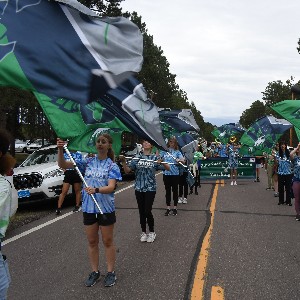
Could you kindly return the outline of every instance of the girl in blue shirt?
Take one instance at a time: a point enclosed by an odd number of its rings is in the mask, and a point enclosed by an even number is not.
[[[100,277],[99,266],[99,228],[102,235],[102,240],[105,251],[107,266],[107,273],[105,279],[105,286],[111,286],[115,284],[116,276],[114,271],[116,251],[113,241],[113,231],[116,220],[115,212],[114,193],[117,181],[122,179],[119,167],[114,162],[114,153],[112,149],[112,139],[110,135],[106,134],[101,134],[96,139],[96,147],[98,154],[94,157],[88,157],[83,160],[80,168],[85,174],[84,179],[88,186],[82,190],[82,202],[83,220],[88,241],[88,250],[92,271],[84,284],[89,287],[94,285]],[[63,169],[73,168],[72,162],[66,161],[63,154],[64,141],[57,139],[58,153],[58,165]],[[101,214],[90,195],[93,194],[103,213]]]
[[[158,170],[169,170],[170,166],[166,164],[161,165],[161,162],[156,155],[152,154],[152,145],[148,141],[144,140],[142,143],[143,149],[143,153],[138,155],[130,162],[129,166],[126,165],[126,161],[124,156],[119,156],[119,158],[122,163],[125,173],[129,173],[133,170],[135,173],[135,194],[138,206],[140,218],[140,223],[142,231],[140,239],[141,242],[154,242],[156,235],[154,228],[154,218],[152,212],[152,208],[155,197],[157,184],[156,183],[155,172]],[[146,233],[146,227],[147,223],[149,228],[149,234]]]
[[[179,163],[185,163],[185,160],[182,154],[179,150],[178,144],[176,138],[172,136],[169,140],[167,144],[168,148],[168,152],[162,151],[160,155],[164,161],[174,164],[170,165],[170,170],[165,170],[163,173],[163,181],[165,186],[166,194],[166,201],[167,209],[164,216],[168,216],[171,214],[176,217],[177,213],[178,193],[179,181],[179,169],[177,165]],[[171,196],[173,192],[173,198],[174,204],[172,212],[171,210]]]
[[[294,174],[292,187],[295,199],[296,221],[300,221],[300,143],[298,143],[298,146],[290,152],[290,157],[292,160],[294,168]]]
[[[289,206],[292,206],[291,201],[291,189],[292,175],[291,166],[290,153],[285,142],[281,142],[279,145],[279,151],[275,156],[275,164],[278,168],[278,184],[279,200],[278,205],[282,205],[285,204]],[[284,203],[284,189],[286,192],[286,200]]]

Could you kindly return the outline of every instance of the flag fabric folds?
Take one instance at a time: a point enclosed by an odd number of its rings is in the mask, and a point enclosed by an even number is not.
[[[266,116],[257,120],[253,123],[243,135],[240,140],[242,146],[240,149],[240,154],[245,155],[255,155],[257,156],[262,155],[265,153],[271,153],[272,149],[282,134],[287,130],[292,127],[291,123],[283,119],[277,119],[272,116]]]
[[[187,133],[175,133],[175,136],[181,151],[187,160],[188,161],[188,165],[193,163],[193,160],[194,152],[197,151],[198,145],[197,139],[196,141],[193,137],[193,136]]]
[[[123,73],[138,72],[141,68],[143,59],[142,55],[143,47],[142,35],[137,26],[128,19],[121,17],[99,17],[96,13],[74,0],[53,1],[43,0],[20,1],[16,0],[0,1],[0,10],[1,14],[0,27],[1,38],[0,43],[0,86],[13,86],[47,95],[68,99],[84,104],[88,100],[92,77],[91,70],[98,69],[111,72],[116,75]]]
[[[100,105],[98,102],[93,102],[87,105],[80,105],[79,103],[61,98],[54,97],[50,98],[42,94],[34,93],[37,99],[58,137],[69,140],[68,147],[71,150],[77,150],[90,153],[97,153],[95,146],[95,140],[98,135],[105,132],[110,134],[114,140],[113,149],[116,155],[119,155],[121,144],[121,134],[125,131],[130,131],[125,125],[108,110]]]
[[[147,140],[160,149],[168,149],[164,139],[160,123],[158,109],[154,103],[149,99],[143,86],[137,79],[132,76],[125,81],[115,89],[110,90],[102,97],[98,101],[101,105],[111,112],[124,124],[133,132],[143,139]]]
[[[272,109],[279,114],[285,119],[295,126],[296,127],[300,129],[300,101],[296,100],[285,100],[280,102],[279,102],[271,106]]]
[[[200,130],[194,118],[194,116],[191,109],[172,110],[166,109],[160,109],[159,112],[160,121],[167,124],[168,125],[175,129],[175,131],[180,132],[194,131],[198,131]]]
[[[245,129],[234,123],[228,123],[216,128],[211,132],[221,143],[226,144],[228,143],[230,138],[235,135],[239,133],[244,133],[245,131]]]

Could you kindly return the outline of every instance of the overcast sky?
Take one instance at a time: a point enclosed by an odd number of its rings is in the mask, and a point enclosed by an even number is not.
[[[170,72],[177,75],[176,82],[187,94],[189,101],[193,101],[206,122],[210,122],[218,126],[230,122],[237,122],[243,111],[248,108],[254,101],[262,99],[262,95],[269,82],[280,80],[284,82],[292,76],[296,81],[300,80],[300,56],[296,50],[298,41],[300,37],[300,0],[216,0],[212,1],[202,0],[125,0],[121,5],[124,11],[136,11],[146,25],[149,34],[153,36],[155,44],[161,47],[170,65]]]

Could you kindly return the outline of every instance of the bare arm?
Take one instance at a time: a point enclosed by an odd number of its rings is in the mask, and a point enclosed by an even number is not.
[[[131,172],[131,168],[127,166],[125,158],[123,155],[120,155],[119,158],[121,162],[125,173],[127,174]]]
[[[112,193],[115,189],[116,185],[116,179],[110,179],[108,180],[108,184],[107,186],[99,187],[99,193],[104,194],[108,194]],[[96,188],[98,187],[86,187],[85,189],[88,194],[95,194],[96,192]]]
[[[59,138],[57,138],[58,156],[58,166],[63,169],[70,169],[74,168],[74,167],[71,161],[66,161],[63,154],[63,146],[67,143]]]
[[[300,148],[300,143],[298,143],[297,147],[293,149],[290,153],[290,158],[293,159],[295,154],[296,154],[297,150],[298,152]]]

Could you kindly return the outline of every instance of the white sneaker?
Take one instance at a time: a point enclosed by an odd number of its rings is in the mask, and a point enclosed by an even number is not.
[[[150,243],[154,242],[154,241],[156,237],[156,233],[154,232],[150,232],[148,235],[147,242]]]
[[[148,237],[146,233],[144,231],[141,235],[140,240],[142,242],[147,242],[148,241]]]
[[[187,199],[185,198],[183,198],[182,202],[183,204],[187,204]]]
[[[231,185],[234,185],[233,181],[232,180]]]
[[[183,203],[183,198],[181,197],[178,198],[178,202],[179,204]]]
[[[235,180],[234,185],[237,185],[237,182]]]

